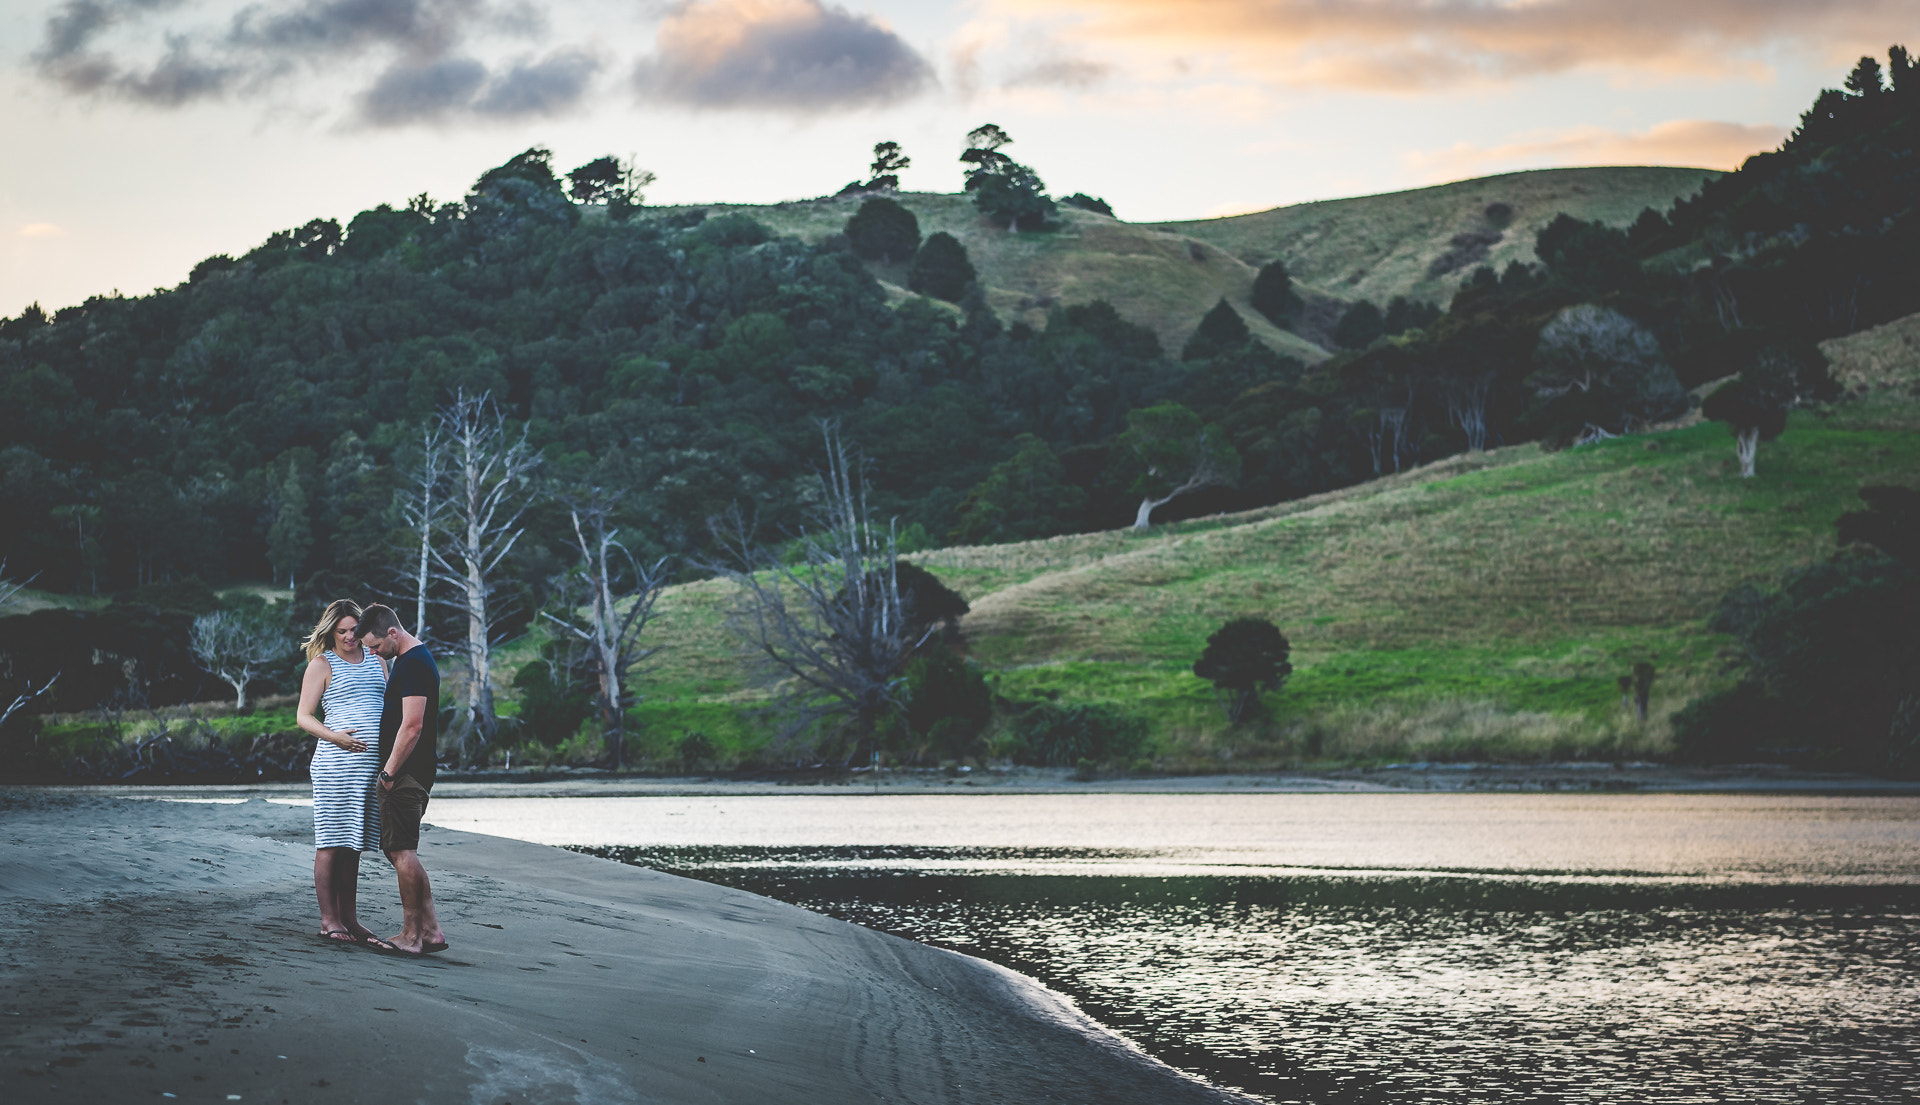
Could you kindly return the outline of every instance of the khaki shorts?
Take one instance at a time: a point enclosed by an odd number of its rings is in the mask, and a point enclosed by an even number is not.
[[[380,790],[381,851],[391,853],[418,850],[421,823],[429,800],[429,792],[410,775],[400,774],[391,789]]]

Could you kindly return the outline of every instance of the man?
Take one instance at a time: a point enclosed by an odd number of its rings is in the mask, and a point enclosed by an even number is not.
[[[381,847],[396,871],[404,914],[402,931],[388,942],[402,954],[419,955],[443,950],[449,945],[437,921],[429,878],[418,858],[420,826],[436,773],[439,673],[429,649],[403,628],[393,609],[376,603],[364,609],[358,628],[364,646],[391,663],[379,726]]]

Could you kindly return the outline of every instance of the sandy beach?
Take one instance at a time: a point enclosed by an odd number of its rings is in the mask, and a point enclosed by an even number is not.
[[[311,811],[255,794],[200,801],[23,789],[0,790],[0,896],[12,920],[0,933],[0,1092],[9,1102],[86,1101],[585,1103],[700,1102],[1222,1102],[1247,1100],[1179,1074],[1104,1031],[1051,991],[989,963],[871,931],[751,894],[522,842],[444,830],[429,831],[422,844],[452,948],[425,960],[399,958],[319,940],[311,883]],[[364,861],[361,918],[381,933],[399,928],[393,879],[383,859]]]

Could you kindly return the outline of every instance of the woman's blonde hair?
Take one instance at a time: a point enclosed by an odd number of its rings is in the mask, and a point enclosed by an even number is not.
[[[341,619],[350,616],[359,621],[363,614],[362,606],[349,599],[338,599],[329,604],[309,636],[303,643],[306,657],[310,661],[318,658],[333,646],[332,637]]]

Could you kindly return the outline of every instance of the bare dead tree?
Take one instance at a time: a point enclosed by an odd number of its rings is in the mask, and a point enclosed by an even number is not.
[[[239,612],[228,610],[198,616],[194,619],[189,632],[189,647],[198,666],[230,685],[236,692],[236,710],[246,709],[246,688],[265,666],[289,652],[290,643],[281,629],[265,617],[250,617]]]
[[[30,677],[25,679],[23,689],[16,693],[0,715],[0,726],[4,726],[10,718],[50,690],[62,673],[57,671],[36,689]],[[20,592],[37,578],[37,574],[17,583],[6,576],[6,562],[0,559],[0,610],[4,610],[14,604]]]
[[[19,592],[23,590],[37,578],[37,574],[23,581],[15,582],[5,575],[6,561],[0,559],[0,610],[4,610],[18,600]]]
[[[57,672],[38,688],[33,687],[30,680],[24,689],[17,694],[0,714],[0,727],[3,727],[12,716],[49,691],[63,673]]]
[[[590,487],[568,506],[577,548],[581,553],[580,576],[587,589],[586,626],[542,612],[550,622],[572,635],[587,650],[599,708],[611,748],[611,763],[616,770],[623,765],[625,707],[640,698],[628,691],[634,670],[658,652],[660,647],[644,645],[646,631],[653,618],[656,602],[666,583],[665,558],[643,566],[619,539],[619,529],[611,523],[618,495],[602,487]],[[618,576],[624,561],[626,575]]]
[[[532,501],[531,474],[543,460],[528,442],[525,427],[514,435],[489,391],[474,395],[459,391],[453,403],[439,411],[439,432],[444,436],[449,500],[442,531],[446,539],[432,543],[433,577],[461,594],[467,623],[466,648],[468,663],[465,722],[459,741],[463,758],[471,763],[497,733],[491,665],[493,619],[499,614],[490,607],[494,573],[524,530],[519,521]]]
[[[783,735],[788,739],[826,719],[839,717],[841,733],[852,737],[848,762],[885,716],[904,707],[900,696],[906,660],[939,626],[919,627],[911,620],[899,587],[895,534],[872,523],[863,479],[856,476],[850,451],[830,424],[823,428],[828,464],[820,479],[820,497],[810,523],[789,557],[773,557],[752,542],[751,526],[735,514],[709,523],[737,564],[715,566],[740,589],[728,623],[750,652],[761,658],[781,680],[780,694],[796,719]]]
[[[421,433],[421,452],[417,460],[402,471],[403,486],[398,496],[401,514],[416,545],[417,559],[401,572],[402,578],[415,592],[414,634],[428,640],[427,617],[428,590],[432,577],[431,549],[449,505],[446,485],[448,474],[448,444],[441,421],[433,420],[423,425]]]
[[[1490,372],[1474,378],[1456,381],[1446,394],[1449,422],[1465,432],[1469,451],[1480,452],[1485,450],[1487,439],[1487,424],[1486,413],[1493,377]]]
[[[1367,441],[1375,476],[1385,475],[1389,463],[1396,474],[1401,468],[1401,458],[1407,447],[1408,407],[1382,407],[1376,409],[1373,423],[1365,427],[1363,432]]]

